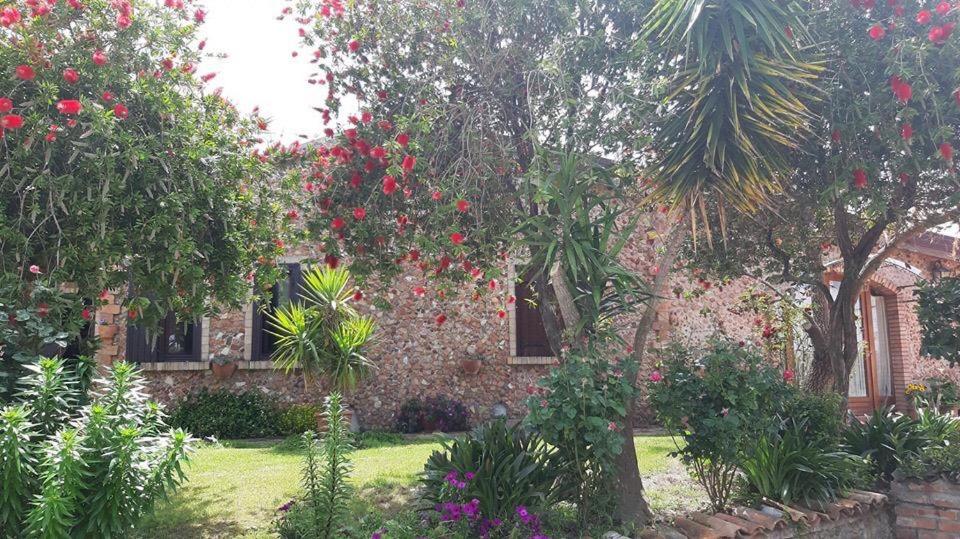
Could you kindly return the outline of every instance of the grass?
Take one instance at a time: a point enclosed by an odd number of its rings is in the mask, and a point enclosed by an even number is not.
[[[187,469],[189,480],[170,500],[160,504],[155,514],[147,519],[141,529],[143,537],[158,538],[245,537],[249,538],[270,537],[270,527],[276,508],[296,495],[299,490],[301,454],[293,443],[263,442],[228,442],[200,447],[193,455]],[[440,445],[435,439],[424,439],[388,446],[357,450],[353,455],[354,470],[352,478],[364,501],[390,513],[412,501],[412,489],[427,457]],[[667,455],[674,447],[670,437],[644,436],[636,439],[639,465],[648,489],[653,510],[671,512],[680,505],[690,506],[689,496],[700,497],[679,464]]]

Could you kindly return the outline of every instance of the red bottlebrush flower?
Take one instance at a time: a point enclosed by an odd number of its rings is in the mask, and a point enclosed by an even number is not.
[[[949,162],[952,161],[953,155],[953,149],[952,145],[948,142],[943,142],[939,147],[939,152],[941,156],[944,160]]]
[[[945,1],[940,1],[935,8],[936,12],[941,16],[945,15],[949,12],[951,8],[949,3]]]
[[[435,321],[438,326],[443,325],[447,319],[446,315],[441,313],[436,317]]]
[[[370,123],[372,120],[372,114],[368,111],[364,111],[361,113],[361,117],[360,121],[365,124]]]
[[[112,93],[108,91],[104,91],[102,94],[102,100],[109,102],[113,100],[115,98],[114,97]]]
[[[68,68],[63,71],[62,76],[65,81],[70,84],[76,84],[79,80],[79,74],[74,68]]]
[[[201,78],[202,82],[206,83],[215,78],[217,74],[213,72],[202,75]]]
[[[943,26],[934,26],[929,30],[928,35],[928,39],[935,44],[942,44],[946,41],[947,35]]]
[[[909,142],[913,134],[913,130],[911,124],[905,122],[901,129],[901,137],[905,140]]]
[[[382,190],[385,195],[390,195],[396,191],[397,187],[397,183],[395,178],[391,175],[387,175],[383,177]]]
[[[784,381],[789,382],[793,380],[795,376],[794,372],[792,370],[788,369],[783,372],[783,377]]]
[[[464,213],[468,211],[470,206],[469,202],[465,200],[461,199],[457,201],[456,206],[457,210]]]
[[[342,229],[345,225],[346,224],[344,220],[343,219],[339,217],[335,217],[331,222],[331,228],[334,230],[338,230]]]
[[[344,135],[349,139],[347,140],[353,141],[357,139],[358,137],[358,131],[354,128],[349,128],[344,131]]]
[[[785,27],[784,31],[787,38],[792,40],[794,37],[794,33],[791,26],[789,26],[789,25]]]
[[[4,97],[0,99],[0,113],[7,113],[11,111],[13,107],[13,103],[11,99]]]
[[[33,80],[36,75],[35,70],[31,66],[27,65],[20,65],[15,68],[15,76],[22,80]]]
[[[84,308],[81,312],[81,317],[85,320],[89,320],[93,317],[89,308]]]
[[[386,156],[386,152],[384,148],[380,146],[376,146],[370,150],[369,154],[371,158],[378,159],[382,159]]]
[[[113,110],[115,117],[121,120],[126,119],[129,115],[129,109],[124,105],[119,103],[114,106]]]
[[[384,131],[388,131],[392,130],[393,127],[391,122],[387,120],[380,120],[377,125],[380,129]]]
[[[868,34],[873,41],[878,41],[884,38],[886,33],[882,25],[878,23],[869,28]]]
[[[324,258],[325,264],[332,269],[336,269],[339,265],[339,258],[332,254],[327,254]]]
[[[917,13],[916,22],[922,25],[925,25],[930,23],[932,19],[932,15],[930,11],[925,8]]]
[[[294,221],[298,220],[300,216],[299,213],[296,209],[290,209],[286,214],[286,216],[289,220]]]
[[[14,114],[8,114],[0,117],[0,132],[4,129],[12,130],[21,128],[23,125],[23,120],[22,116]]]
[[[450,241],[455,245],[460,245],[465,241],[465,236],[459,232],[455,232],[450,235]]]
[[[98,66],[102,66],[106,64],[108,60],[107,55],[101,50],[96,50],[92,55],[92,60],[94,64]]]
[[[355,189],[361,185],[362,179],[362,175],[358,172],[354,172],[351,177],[350,186]]]
[[[899,178],[901,184],[905,185],[909,182],[910,178],[910,176],[906,173],[900,173]]]
[[[362,292],[358,290],[354,293],[353,298],[354,301],[360,301],[362,300],[364,296]]]
[[[910,84],[904,81],[898,76],[893,76],[891,79],[891,88],[896,98],[902,103],[908,102],[912,96],[912,88]]]
[[[834,129],[831,134],[831,138],[834,143],[839,143],[841,140],[841,133],[838,129]]]
[[[409,135],[405,133],[401,133],[396,136],[396,141],[401,147],[405,147],[408,145],[409,141]]]
[[[16,9],[12,7],[5,7],[0,10],[0,26],[9,27],[19,22],[22,17],[21,13]]]
[[[420,258],[420,254],[419,250],[414,249],[410,251],[409,252],[409,257],[412,262],[417,262]]]
[[[353,209],[353,215],[356,220],[361,221],[365,219],[366,215],[366,211],[363,207],[358,207]]]
[[[282,250],[285,248],[285,244],[283,240],[281,239],[274,239],[274,244],[278,249]]]
[[[507,304],[510,305],[514,304],[516,302],[516,298],[514,295],[510,295],[507,299]]]
[[[413,290],[414,295],[418,297],[422,297],[425,295],[426,291],[425,287],[420,286],[416,286]]]
[[[82,109],[82,105],[80,101],[76,100],[62,100],[57,103],[56,107],[58,111],[62,114],[69,115],[74,115],[79,113]]]
[[[853,174],[854,176],[854,186],[858,189],[863,189],[867,187],[868,181],[867,174],[865,170],[861,169],[856,169]]]
[[[194,13],[194,21],[199,24],[204,23],[205,21],[206,13],[205,11],[201,9],[197,9]]]
[[[503,309],[499,309],[497,313],[498,318],[503,319],[506,317],[507,313]]]
[[[128,15],[122,13],[117,15],[116,22],[117,27],[122,30],[128,28],[132,25],[132,20],[129,15]]]
[[[416,158],[407,154],[403,159],[401,166],[405,173],[412,171],[416,164]]]
[[[348,49],[352,52],[357,52],[360,48],[361,45],[359,41],[355,40],[351,40],[348,44]]]
[[[439,191],[434,191],[431,195],[432,200],[435,201],[440,201],[442,198],[442,193]]]
[[[651,372],[649,376],[649,380],[654,383],[657,383],[663,380],[662,374],[659,371],[655,370]]]

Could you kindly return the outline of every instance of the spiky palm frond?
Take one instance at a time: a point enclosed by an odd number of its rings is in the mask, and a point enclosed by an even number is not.
[[[700,194],[713,190],[738,209],[753,210],[778,189],[779,179],[788,165],[785,157],[808,133],[814,116],[806,105],[818,98],[814,82],[822,69],[819,63],[802,59],[796,43],[807,40],[796,3],[781,3],[764,0],[659,0],[651,11],[644,34],[663,54],[664,67],[671,71],[664,106],[666,113],[655,134],[659,146],[647,172],[656,179],[653,196],[674,205],[694,202]]]

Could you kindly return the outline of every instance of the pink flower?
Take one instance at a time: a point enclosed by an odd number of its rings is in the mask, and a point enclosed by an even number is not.
[[[649,376],[649,380],[654,383],[660,382],[663,378],[661,373],[657,370],[655,370],[651,372]]]
[[[935,11],[939,14],[937,15],[943,16],[947,14],[950,10],[950,5],[947,1],[942,1],[935,6]]]
[[[101,50],[96,50],[92,55],[92,60],[95,65],[99,66],[103,66],[108,62],[108,58],[106,54]]]
[[[365,219],[366,215],[366,211],[363,207],[358,207],[353,209],[353,215],[356,220],[361,221]]]
[[[885,30],[881,24],[877,23],[869,29],[868,33],[871,39],[878,41],[882,39],[885,35]]]
[[[467,212],[470,206],[469,202],[468,201],[462,199],[457,201],[456,206],[457,210],[464,213]]]
[[[33,80],[36,75],[35,70],[31,66],[27,65],[20,65],[15,68],[15,76],[22,80]]]
[[[608,422],[608,427],[607,427],[609,431],[618,431],[619,429],[618,425],[613,421]]]
[[[11,99],[4,97],[0,98],[0,113],[7,113],[11,111],[13,107],[13,103]]]
[[[414,295],[419,297],[423,297],[425,295],[426,289],[422,286],[415,286],[413,290]]]
[[[65,81],[70,84],[74,84],[78,82],[79,78],[79,74],[74,68],[68,68],[63,71],[62,76]]]
[[[124,105],[119,103],[114,106],[113,111],[115,117],[121,120],[126,119],[129,115],[129,109]]]
[[[205,21],[206,13],[205,11],[201,9],[197,9],[194,13],[194,21],[199,24],[203,23]]]
[[[435,318],[435,321],[438,326],[444,324],[447,319],[446,315],[441,313]]]
[[[345,221],[341,218],[339,217],[335,217],[331,222],[331,228],[334,230],[338,230],[342,229],[345,225]]]
[[[795,374],[793,370],[788,369],[783,372],[783,377],[784,381],[789,382],[793,380],[795,376]]]
[[[360,48],[360,42],[356,40],[351,40],[348,44],[348,49],[352,52],[357,52]]]
[[[85,320],[90,320],[92,316],[91,312],[89,308],[84,308],[81,312],[81,317]]]
[[[450,235],[450,241],[455,245],[460,245],[465,241],[465,236],[459,232],[455,232]]]
[[[28,269],[30,273],[36,275],[41,273],[40,267],[39,266],[34,264],[35,265],[30,265]]]
[[[930,11],[925,8],[917,13],[916,22],[922,25],[930,24],[932,17],[932,15]]]
[[[506,311],[505,311],[502,309],[501,309],[497,311],[497,317],[500,319],[504,319],[507,315]]]

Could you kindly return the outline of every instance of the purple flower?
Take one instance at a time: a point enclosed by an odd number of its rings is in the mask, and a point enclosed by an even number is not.
[[[382,539],[384,534],[386,533],[386,528],[380,528],[380,529],[376,531],[371,535],[370,539]]]
[[[296,500],[291,500],[286,503],[282,505],[278,508],[278,511],[282,512],[286,512],[290,510],[290,508],[294,505],[295,501]]]
[[[475,473],[473,472],[466,472],[465,477],[467,481],[473,480],[475,476]]]
[[[451,470],[445,475],[444,480],[447,482],[452,484],[459,479],[459,475],[457,471],[455,470]]]
[[[461,481],[457,481],[453,484],[458,490],[462,490],[466,488],[467,485],[466,482]]]
[[[462,506],[462,511],[468,518],[475,519],[479,517],[479,505],[480,501],[475,498]]]

